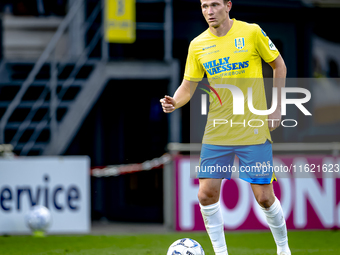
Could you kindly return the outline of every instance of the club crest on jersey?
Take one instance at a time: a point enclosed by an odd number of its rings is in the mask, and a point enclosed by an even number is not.
[[[245,44],[245,39],[242,37],[238,37],[240,38],[236,38],[235,41],[235,47],[240,50],[244,48]]]
[[[277,50],[277,49],[273,42],[269,39],[269,43],[268,41],[269,45],[269,48],[272,50]]]

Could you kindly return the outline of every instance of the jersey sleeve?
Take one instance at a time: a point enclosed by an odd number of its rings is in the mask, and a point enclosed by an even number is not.
[[[256,34],[256,49],[259,54],[264,61],[268,63],[274,61],[279,55],[280,54],[274,44],[262,29],[258,26],[257,25]]]
[[[193,43],[191,42],[189,47],[188,54],[186,62],[185,70],[184,75],[184,79],[191,81],[197,82],[201,81],[204,75],[204,71],[203,67],[197,58],[193,48],[194,48]]]

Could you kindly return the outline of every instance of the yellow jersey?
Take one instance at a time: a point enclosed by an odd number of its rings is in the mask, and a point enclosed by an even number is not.
[[[267,62],[272,62],[279,56],[279,52],[264,31],[256,24],[251,24],[233,19],[233,23],[231,28],[225,36],[219,37],[212,34],[209,28],[193,40],[190,43],[184,75],[185,80],[197,82],[201,81],[205,72],[211,87],[216,91],[221,100],[212,100],[210,97],[210,103],[208,116],[202,143],[217,145],[247,145],[260,144],[264,143],[267,139],[271,141],[268,125],[268,115],[257,115],[248,109],[248,88],[252,89],[252,105],[257,110],[267,110],[267,106],[262,73],[262,64],[261,59]],[[221,88],[221,84],[228,84],[236,87],[233,91],[238,93],[232,93],[232,89]],[[241,109],[233,109],[233,105],[239,105],[244,106],[243,113]],[[235,100],[237,100],[238,104],[233,104]],[[243,95],[240,95],[241,90]]]

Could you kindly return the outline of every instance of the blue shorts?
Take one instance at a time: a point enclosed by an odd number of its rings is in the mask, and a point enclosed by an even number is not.
[[[264,144],[239,146],[224,146],[205,144],[202,145],[200,160],[200,166],[197,172],[197,178],[229,179],[230,179],[233,172],[237,172],[240,178],[250,183],[257,184],[269,184],[275,179],[276,181],[275,175],[273,172],[273,167],[272,144],[267,140]],[[234,164],[234,159],[236,154],[239,159],[239,167],[237,170]]]

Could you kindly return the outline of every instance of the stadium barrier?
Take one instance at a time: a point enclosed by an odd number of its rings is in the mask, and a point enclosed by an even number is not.
[[[124,174],[134,173],[137,172],[163,168],[163,166],[171,161],[171,155],[167,153],[161,156],[162,157],[151,159],[153,160],[148,160],[142,163],[130,164],[117,165],[113,165],[98,167],[93,167],[91,170],[91,175],[94,177],[107,177],[118,176]]]
[[[288,229],[327,229],[340,227],[340,174],[337,170],[340,164],[340,143],[326,143],[322,144],[304,143],[294,144],[273,144],[274,158],[274,165],[303,165],[303,171],[309,170],[305,175],[287,175],[287,173],[278,173],[278,182],[274,182],[274,190],[281,202],[287,223]],[[198,161],[201,144],[190,144],[170,143],[167,150],[171,153],[166,153],[160,157],[137,164],[117,165],[91,168],[91,176],[99,178],[104,177],[116,176],[155,169],[163,169],[163,198],[164,225],[170,229],[175,229],[179,231],[187,231],[204,230],[204,225],[199,210],[197,197],[198,187],[198,180],[190,177],[190,164]],[[254,199],[248,184],[236,178],[229,181],[223,181],[221,195],[222,212],[225,219],[225,230],[232,230],[267,229],[266,222],[259,207]],[[45,187],[41,186],[41,181],[35,182],[46,175],[44,167],[40,167],[36,176],[25,177],[23,173],[18,174],[14,171],[2,171],[2,174],[9,173],[23,177],[19,180],[14,178],[13,188],[24,184],[32,178],[31,193],[40,188],[41,190],[51,185],[51,195],[56,199],[49,201],[53,210],[60,211],[60,194],[67,193],[67,185],[60,191],[50,183]],[[15,222],[14,217],[22,219],[22,213],[29,203],[24,201],[19,209],[11,203],[11,198],[8,193],[9,177],[3,176],[2,180],[7,180],[2,186],[1,193],[4,198],[1,204],[3,213],[8,214],[3,210],[13,207],[14,218],[6,222]],[[25,164],[25,169],[30,166],[20,158],[13,157],[10,145],[0,145],[0,154],[5,161],[0,161],[5,164],[9,154],[17,161],[19,171],[21,165]],[[44,157],[31,157],[34,158],[32,171],[37,171]],[[321,175],[314,175],[315,171],[311,171],[311,165],[320,166]],[[51,179],[59,179],[61,167],[57,167],[56,176],[51,171]],[[65,225],[65,229],[50,229],[54,232],[69,232]],[[78,225],[87,227],[78,231],[88,232],[88,223]],[[22,223],[22,228],[14,231],[27,231]],[[65,213],[73,208],[72,202],[69,209],[64,209]],[[84,222],[88,222],[88,216],[84,216]],[[71,201],[74,192],[70,191]],[[83,215],[88,215],[88,208]],[[7,167],[3,164],[2,170]],[[23,188],[21,193],[25,196]],[[235,165],[239,164],[236,159]]]

